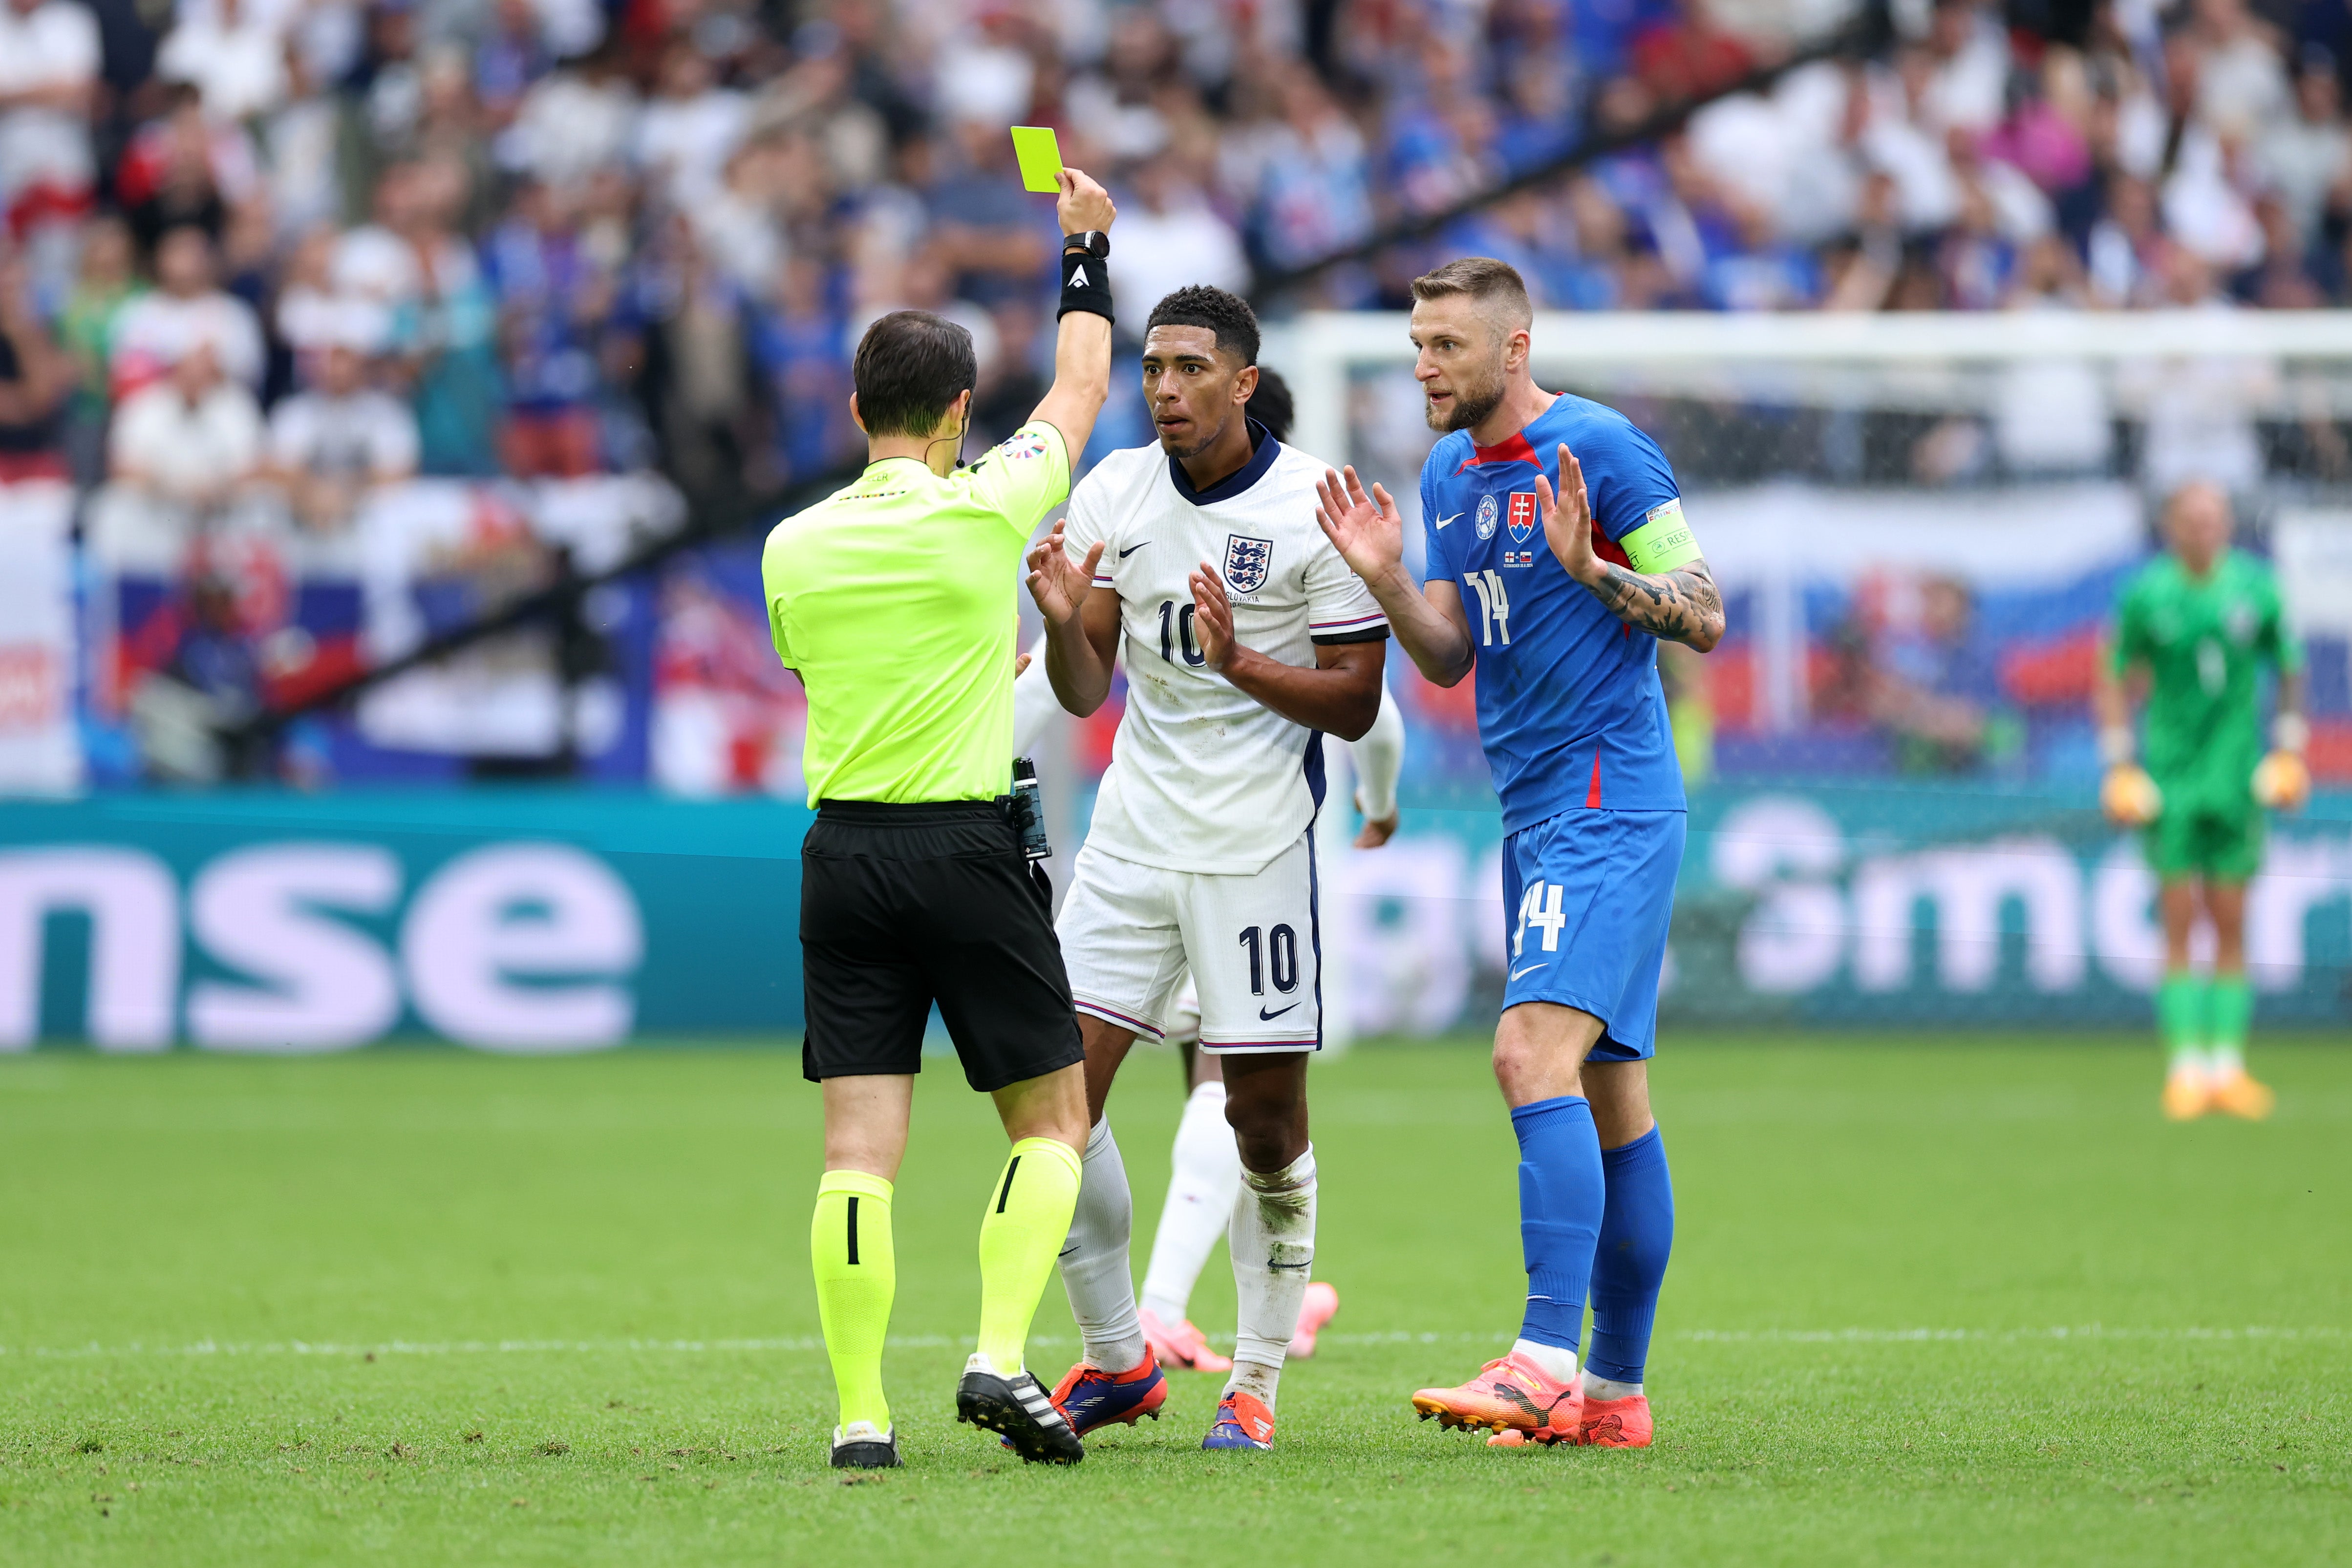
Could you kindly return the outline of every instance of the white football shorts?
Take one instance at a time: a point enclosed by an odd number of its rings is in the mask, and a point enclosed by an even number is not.
[[[1320,1048],[1320,953],[1312,827],[1255,875],[1213,875],[1150,868],[1083,845],[1056,927],[1076,1009],[1156,1041],[1178,1023],[1178,1001],[1189,971],[1198,998],[1200,1047],[1213,1052],[1278,1052]]]

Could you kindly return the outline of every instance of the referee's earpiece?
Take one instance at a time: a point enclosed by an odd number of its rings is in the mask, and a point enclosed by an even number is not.
[[[956,449],[948,473],[967,467],[963,455],[963,446],[971,426],[972,410],[969,396],[971,389],[967,388],[964,414],[954,435],[936,437],[926,447],[926,466],[929,466],[931,449],[943,443],[952,441]]]

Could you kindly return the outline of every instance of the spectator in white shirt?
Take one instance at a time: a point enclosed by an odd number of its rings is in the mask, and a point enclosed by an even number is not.
[[[198,89],[205,112],[214,121],[239,121],[273,112],[287,101],[292,86],[281,29],[242,0],[215,0],[200,15],[182,16],[156,56],[156,75],[164,80],[191,82]]]
[[[636,163],[675,207],[688,211],[718,192],[724,164],[742,137],[748,120],[748,101],[742,94],[716,87],[710,64],[691,42],[674,43],[663,62],[657,96],[646,105],[639,120],[634,151]]]
[[[245,301],[215,288],[213,242],[200,227],[184,226],[167,230],[157,246],[156,258],[157,288],[124,309],[112,342],[112,372],[118,397],[130,394],[186,359],[199,347],[208,348],[219,371],[246,388],[258,388],[266,367],[264,342],[256,314]]]
[[[1122,298],[1139,301],[1138,320],[1165,295],[1190,283],[1203,283],[1236,291],[1247,288],[1251,271],[1237,234],[1181,174],[1171,158],[1162,154],[1138,166],[1131,179],[1136,200],[1121,213],[1121,244],[1114,248],[1110,263],[1114,288]]]
[[[205,513],[223,509],[254,473],[261,458],[263,426],[259,408],[250,391],[225,376],[211,344],[199,342],[180,358],[164,379],[152,383],[125,400],[116,414],[110,442],[112,479],[159,500]]]
[[[48,215],[66,219],[79,215],[93,184],[96,168],[89,125],[90,109],[101,58],[100,32],[91,10],[70,0],[7,0],[0,5],[0,199],[20,229]]]
[[[334,531],[347,523],[368,491],[410,479],[417,467],[419,441],[415,417],[406,405],[369,385],[362,345],[347,340],[329,342],[318,355],[314,385],[280,402],[270,414],[268,465],[288,491],[298,521],[316,531]]]

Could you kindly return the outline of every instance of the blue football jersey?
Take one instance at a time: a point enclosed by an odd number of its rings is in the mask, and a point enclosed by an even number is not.
[[[1551,552],[1541,527],[1535,484],[1538,469],[1559,492],[1558,447],[1564,441],[1581,465],[1595,521],[1593,546],[1607,560],[1626,561],[1617,542],[1680,497],[1670,466],[1654,442],[1619,412],[1588,399],[1564,395],[1518,435],[1494,448],[1477,447],[1465,430],[1441,438],[1423,465],[1421,486],[1428,575],[1451,579],[1461,592],[1475,655],[1475,695],[1480,734],[1508,832],[1517,832],[1577,807],[1682,811],[1686,804],[1656,666],[1656,639],[1621,622],[1570,576]]]

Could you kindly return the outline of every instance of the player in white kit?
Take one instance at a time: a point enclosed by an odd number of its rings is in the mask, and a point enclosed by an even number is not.
[[[1046,674],[1064,708],[1083,717],[1101,705],[1122,645],[1129,676],[1127,705],[1057,927],[1085,1039],[1092,1130],[1076,1217],[1060,1263],[1086,1352],[1055,1394],[1077,1432],[1155,1413],[1168,1390],[1140,1329],[1128,1258],[1132,1200],[1103,1106],[1118,1065],[1138,1036],[1161,1037],[1189,966],[1201,1001],[1200,1049],[1219,1054],[1244,1174],[1228,1233],[1240,1310],[1234,1368],[1203,1447],[1270,1447],[1277,1380],[1312,1266],[1315,1184],[1305,1099],[1306,1061],[1321,1039],[1319,934],[1312,824],[1322,799],[1322,733],[1354,739],[1370,729],[1381,703],[1387,619],[1312,521],[1321,464],[1275,439],[1244,413],[1256,379],[1257,325],[1245,302],[1220,289],[1190,287],[1162,300],[1149,321],[1141,369],[1160,444],[1110,454],[1073,491],[1066,518],[1031,555],[1030,588],[1046,621]]]
[[[1225,1373],[1233,1365],[1189,1319],[1189,1297],[1217,1242],[1225,1238],[1243,1178],[1237,1145],[1225,1116],[1225,1088],[1217,1054],[1197,1050],[1201,1008],[1188,973],[1165,1025],[1164,1041],[1180,1051],[1186,1103],[1171,1144],[1170,1181],[1140,1284],[1139,1318],[1145,1339],[1160,1368]],[[1372,730],[1347,744],[1356,781],[1355,805],[1365,820],[1354,847],[1374,849],[1389,842],[1402,820],[1396,792],[1403,762],[1406,731],[1399,708],[1385,686]],[[1033,755],[1052,717],[1061,711],[1045,672],[1042,635],[1023,658],[1015,687],[1014,755]],[[1277,441],[1286,441],[1296,413],[1289,389],[1276,372],[1263,365],[1244,412]],[[1339,1310],[1339,1292],[1325,1280],[1308,1283],[1286,1363],[1312,1355],[1319,1331]]]

